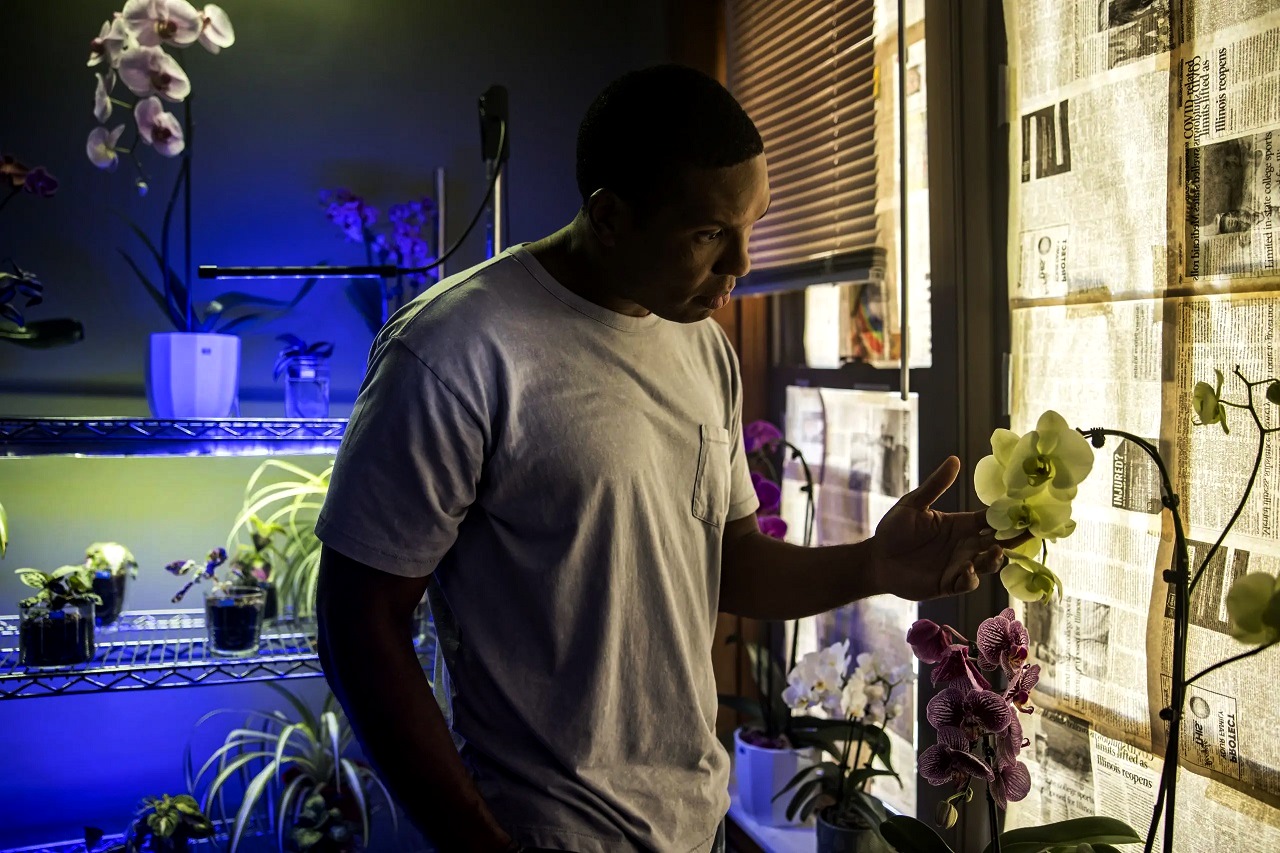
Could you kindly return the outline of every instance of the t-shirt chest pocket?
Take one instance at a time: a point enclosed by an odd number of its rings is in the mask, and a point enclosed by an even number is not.
[[[730,435],[727,429],[719,425],[701,424],[699,452],[692,501],[692,514],[699,519],[718,528],[723,526],[728,512],[730,485]]]

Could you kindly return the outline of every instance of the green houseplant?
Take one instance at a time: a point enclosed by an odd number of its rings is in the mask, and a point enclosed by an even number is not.
[[[165,794],[160,797],[148,797],[143,800],[122,842],[105,849],[104,853],[187,853],[191,841],[212,837],[215,831],[213,825],[200,809],[194,798],[185,794],[173,796]],[[85,850],[93,850],[102,837],[101,829],[86,828]]]
[[[90,545],[86,550],[86,566],[93,574],[93,591],[102,599],[95,612],[95,620],[98,627],[111,624],[118,618],[123,609],[127,580],[137,577],[138,565],[132,553],[123,545],[113,542],[98,542]]]
[[[93,591],[93,573],[84,565],[67,565],[59,568],[48,574],[36,569],[26,568],[17,569],[16,573],[24,584],[36,590],[35,594],[19,601],[19,664],[29,667],[63,667],[87,662],[94,656],[94,608],[101,600]]]
[[[391,811],[394,832],[398,834],[398,819],[391,796],[368,765],[346,755],[353,741],[353,732],[331,693],[317,715],[290,691],[270,682],[266,683],[285,698],[295,713],[294,718],[281,712],[251,712],[244,726],[233,729],[196,772],[192,772],[191,744],[187,745],[185,763],[189,790],[198,797],[206,812],[214,805],[225,819],[224,802],[232,780],[243,780],[243,792],[231,823],[228,853],[236,853],[257,813],[268,815],[278,849],[322,853],[343,853],[369,846],[372,812],[378,799]],[[202,716],[196,728],[217,716],[236,712],[223,708]]]
[[[175,603],[179,602],[192,587],[207,579],[209,583],[205,591],[205,615],[209,650],[215,655],[231,657],[247,657],[257,652],[266,598],[266,592],[257,586],[246,585],[239,573],[228,571],[222,579],[217,577],[217,569],[227,561],[227,550],[219,547],[210,551],[203,561],[180,560],[169,563],[165,569],[176,576],[190,576],[191,580],[171,599]]]
[[[284,558],[274,543],[274,539],[287,531],[280,525],[267,523],[254,514],[248,520],[250,544],[236,543],[236,554],[231,558],[230,567],[243,586],[254,586],[264,591],[265,598],[263,619],[274,620],[278,614],[278,594],[271,576],[273,568],[273,559],[280,560]]]
[[[252,519],[256,517],[259,524],[283,527],[283,544],[273,547],[279,560],[273,560],[271,576],[279,595],[282,608],[299,618],[313,615],[321,545],[314,532],[315,522],[328,490],[332,465],[315,474],[293,463],[278,459],[268,459],[256,469],[246,484],[244,502],[228,536],[227,547],[233,549],[247,538],[251,539],[256,528]]]

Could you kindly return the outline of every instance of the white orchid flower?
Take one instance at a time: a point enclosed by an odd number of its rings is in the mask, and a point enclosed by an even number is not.
[[[135,118],[140,135],[144,142],[153,146],[162,156],[171,157],[180,153],[186,147],[182,129],[177,120],[172,114],[165,111],[158,98],[153,96],[139,101],[134,110]]]
[[[189,78],[175,59],[157,47],[140,47],[127,52],[120,62],[119,72],[120,78],[129,89],[141,99],[156,94],[172,102],[182,101],[192,91]]]
[[[862,717],[869,702],[866,692],[866,683],[861,677],[853,676],[845,684],[840,694],[841,702],[839,716],[848,719],[858,719]]]
[[[200,13],[201,19],[201,28],[199,34],[199,41],[210,53],[217,54],[223,48],[229,47],[234,44],[235,38],[234,30],[228,15],[222,8],[214,4],[207,4]]]
[[[1033,538],[1015,548],[1004,549],[1009,562],[1000,572],[1000,578],[1009,594],[1021,601],[1030,603],[1052,599],[1060,600],[1062,596],[1063,586],[1058,576],[1031,555],[1037,553],[1042,545],[1041,540]]]
[[[163,43],[178,46],[187,46],[197,41],[201,31],[201,15],[187,0],[127,0],[122,13],[125,27],[135,36],[140,45],[154,47]]]
[[[106,58],[111,69],[118,68],[122,55],[130,49],[137,46],[136,40],[125,26],[122,17],[118,16],[102,24],[99,35],[90,42],[90,53],[87,65],[91,67],[99,64]]]
[[[111,115],[113,106],[110,97],[110,92],[115,82],[115,72],[109,70],[106,74],[96,73],[97,85],[95,92],[93,113],[99,124],[104,124]]]
[[[86,147],[87,154],[90,160],[96,167],[110,171],[114,171],[118,165],[117,144],[125,126],[122,124],[110,131],[104,126],[100,126],[93,129],[89,136]]]
[[[1093,452],[1087,440],[1069,425],[1065,419],[1055,411],[1049,410],[1042,414],[1038,420],[1036,429],[1022,436],[1012,450],[1004,467],[1003,480],[1007,495],[1014,498],[1025,498],[1047,489],[1056,498],[1069,500],[1075,497],[1078,483],[1082,482],[1091,471],[1094,460]]]
[[[986,512],[986,523],[994,529],[996,540],[1008,540],[1027,532],[1040,539],[1055,541],[1074,532],[1076,524],[1071,517],[1072,506],[1070,501],[1057,498],[1047,489],[1025,498],[1002,497],[993,502]]]

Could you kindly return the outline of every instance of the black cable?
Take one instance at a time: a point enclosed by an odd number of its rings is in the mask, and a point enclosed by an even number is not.
[[[506,120],[500,120],[501,124],[498,149],[499,153],[499,159],[488,184],[485,195],[475,214],[463,233],[450,248],[432,263],[420,267],[399,269],[398,274],[405,275],[423,273],[428,271],[445,262],[462,244],[469,235],[487,208],[498,178],[506,164],[504,153],[506,126]]]

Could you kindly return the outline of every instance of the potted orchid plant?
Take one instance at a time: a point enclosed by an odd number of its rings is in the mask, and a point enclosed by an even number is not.
[[[812,760],[812,739],[796,733],[791,712],[781,695],[785,681],[783,666],[776,649],[781,645],[777,622],[763,622],[761,642],[744,643],[752,669],[757,693],[755,698],[720,694],[720,703],[744,715],[748,722],[734,731],[735,772],[739,797],[745,812],[764,825],[782,825],[793,822],[776,796],[781,787]],[[785,538],[789,526],[781,517],[781,480],[772,457],[783,449],[800,468],[806,483],[800,489],[806,497],[805,522],[802,538],[805,545],[811,544],[813,529],[813,487],[811,474],[800,450],[786,441],[781,431],[769,421],[759,420],[744,426],[744,449],[752,469],[751,479],[759,504],[757,519],[761,533],[779,539]],[[795,667],[796,650],[794,632],[788,667]],[[730,636],[729,642],[740,643],[740,637]]]
[[[136,169],[135,187],[142,196],[148,194],[151,181],[138,155],[143,145],[164,158],[180,158],[180,165],[166,204],[158,247],[139,226],[129,223],[153,260],[158,278],[153,279],[129,253],[120,252],[148,294],[178,331],[150,336],[147,391],[150,407],[155,417],[226,417],[236,404],[241,339],[234,334],[294,307],[315,283],[306,281],[292,300],[271,299],[238,292],[224,293],[197,307],[192,296],[190,203],[193,133],[190,93],[193,87],[179,55],[197,42],[213,55],[235,43],[234,29],[226,12],[213,3],[198,9],[186,0],[127,0],[122,10],[102,24],[98,36],[90,41],[89,67],[98,67],[93,113],[97,123],[85,144],[89,161],[102,170],[115,171],[123,153]],[[170,229],[179,194],[186,196],[182,263],[175,272],[170,246]],[[117,107],[131,110],[133,121],[108,126]],[[166,104],[184,104],[183,121],[166,109]],[[127,127],[134,133],[127,145],[121,143]],[[115,96],[121,86],[133,102]]]
[[[178,603],[192,587],[205,580],[209,581],[205,594],[205,614],[209,650],[215,655],[227,657],[247,657],[257,652],[267,593],[259,587],[247,585],[239,575],[233,572],[222,578],[217,578],[217,569],[227,561],[227,551],[220,547],[211,550],[203,561],[181,560],[169,563],[165,569],[176,576],[190,576],[190,580],[171,600]]]
[[[319,199],[327,218],[341,229],[346,239],[363,245],[366,263],[372,266],[376,259],[379,264],[411,269],[424,267],[434,262],[438,248],[431,245],[439,213],[435,201],[428,197],[392,206],[387,210],[388,228],[379,228],[380,211],[364,198],[344,188],[320,191]],[[438,279],[432,272],[397,274],[394,280],[378,280],[376,290],[367,280],[355,280],[347,286],[347,296],[364,320],[370,331],[376,334],[394,311],[418,294],[424,286]]]
[[[890,850],[878,829],[886,817],[884,806],[867,788],[875,777],[898,777],[892,767],[890,742],[885,728],[904,712],[901,696],[913,679],[909,666],[891,667],[875,654],[866,652],[857,655],[856,668],[850,673],[849,640],[806,654],[789,673],[784,699],[790,708],[799,711],[820,710],[826,717],[795,717],[794,728],[832,758],[800,770],[779,793],[778,799],[789,799],[786,809],[788,818],[806,820],[816,813],[818,853],[877,853]]]
[[[73,343],[84,338],[83,326],[77,321],[66,318],[26,322],[24,311],[42,303],[44,286],[36,274],[19,266],[12,258],[6,258],[0,266],[0,339],[33,348],[43,348]],[[4,210],[19,194],[51,199],[59,187],[59,181],[43,166],[28,167],[8,153],[0,156],[0,190],[8,190],[0,199],[0,210]]]
[[[992,451],[975,469],[975,488],[988,508],[985,519],[1009,545],[1001,579],[1011,596],[1026,603],[1060,599],[1064,583],[1047,565],[1047,542],[1072,534],[1071,501],[1092,466],[1092,451],[1112,436],[1134,444],[1151,459],[1159,473],[1162,507],[1170,513],[1174,534],[1173,566],[1162,573],[1172,601],[1172,673],[1168,705],[1158,713],[1167,728],[1162,774],[1144,849],[1151,852],[1163,817],[1165,851],[1174,850],[1174,808],[1182,741],[1180,731],[1188,687],[1216,670],[1261,653],[1280,642],[1280,580],[1267,572],[1251,572],[1234,579],[1225,596],[1229,632],[1248,649],[1187,676],[1186,669],[1191,596],[1247,503],[1264,458],[1269,437],[1280,431],[1274,406],[1280,406],[1280,379],[1249,380],[1237,366],[1234,372],[1244,390],[1244,399],[1223,399],[1223,372],[1215,370],[1215,384],[1197,381],[1191,394],[1194,426],[1218,425],[1229,434],[1227,409],[1246,411],[1257,430],[1257,449],[1253,467],[1235,512],[1217,539],[1193,568],[1179,499],[1159,450],[1145,439],[1123,431],[1101,428],[1072,430],[1057,412],[1044,412],[1033,431],[1021,436],[1002,429],[992,434]],[[951,628],[923,620],[914,624],[907,638],[918,658],[935,665],[933,681],[947,685],[929,704],[929,721],[938,728],[938,742],[919,757],[919,770],[932,784],[957,786],[937,815],[939,825],[950,825],[956,818],[955,803],[971,798],[974,778],[986,781],[993,852],[1004,848],[1032,853],[1088,846],[1096,850],[1145,840],[1123,821],[1095,816],[1000,832],[998,810],[1026,795],[1030,785],[1029,771],[1016,757],[1025,744],[1016,712],[1031,713],[1028,697],[1039,676],[1039,667],[1027,662],[1028,634],[1011,609],[983,622],[972,645]],[[902,853],[941,853],[950,849],[931,829],[910,817],[893,817],[881,829]],[[993,690],[979,669],[1002,673],[1008,686]],[[1008,715],[1000,710],[998,699],[1009,704]],[[970,646],[977,650],[976,667]]]
[[[284,334],[277,337],[287,345],[279,353],[274,367],[273,378],[278,382],[283,375],[285,379],[285,416],[291,418],[326,418],[329,412],[330,376],[328,359],[333,355],[334,343],[321,341],[310,344],[296,335]]]
[[[132,553],[123,545],[113,542],[98,542],[90,545],[86,550],[86,567],[92,572],[93,590],[101,600],[95,614],[96,624],[100,627],[111,624],[116,621],[123,609],[127,579],[137,577],[138,565]]]

